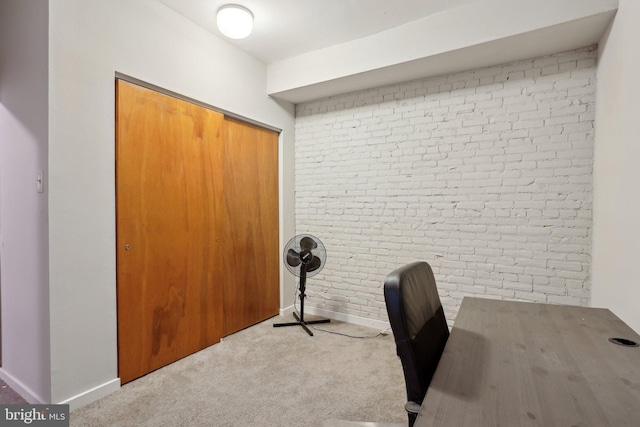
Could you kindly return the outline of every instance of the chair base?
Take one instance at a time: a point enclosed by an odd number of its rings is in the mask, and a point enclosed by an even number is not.
[[[320,319],[316,320],[306,321],[302,319],[294,311],[293,315],[297,322],[289,322],[283,323],[273,324],[273,327],[299,326],[301,326],[310,336],[314,336],[313,332],[306,326],[312,324],[329,323],[331,319]]]
[[[408,427],[413,427],[416,421],[418,413],[408,413]]]

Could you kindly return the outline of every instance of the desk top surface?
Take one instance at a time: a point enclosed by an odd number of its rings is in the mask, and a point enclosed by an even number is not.
[[[497,426],[513,427],[524,426],[565,427],[640,426],[640,347],[624,347],[610,342],[608,338],[619,337],[640,343],[640,336],[607,309],[603,309],[470,298],[465,297],[443,354],[420,411],[415,427],[474,427]]]

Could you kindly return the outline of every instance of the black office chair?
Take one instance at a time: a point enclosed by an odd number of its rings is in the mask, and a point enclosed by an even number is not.
[[[439,361],[449,335],[449,331],[431,267],[425,262],[415,262],[397,269],[388,275],[384,282],[384,295],[389,319],[396,343],[397,353],[401,361],[404,373],[408,401],[405,406],[409,420],[409,427],[413,426],[419,410]]]

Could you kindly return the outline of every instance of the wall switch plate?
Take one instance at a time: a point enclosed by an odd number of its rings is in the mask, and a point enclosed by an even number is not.
[[[44,173],[41,169],[37,174],[37,189],[38,193],[43,193],[44,191]]]

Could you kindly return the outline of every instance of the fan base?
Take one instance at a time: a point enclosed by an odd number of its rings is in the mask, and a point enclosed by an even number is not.
[[[302,320],[294,311],[293,315],[297,321],[296,322],[292,322],[273,324],[273,327],[297,326],[301,326],[310,336],[314,335],[311,330],[306,325],[312,324],[329,323],[331,319],[322,319],[307,321]]]

